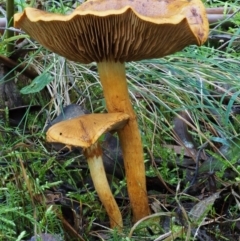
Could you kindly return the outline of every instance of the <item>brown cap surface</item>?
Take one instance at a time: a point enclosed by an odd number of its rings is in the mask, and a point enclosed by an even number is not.
[[[82,4],[69,15],[54,14],[31,8],[26,8],[24,12],[15,15],[15,26],[22,29],[41,44],[50,50],[71,60],[84,63],[107,61],[118,61],[123,62],[162,57],[178,51],[191,44],[201,45],[205,42],[208,36],[209,27],[205,9],[201,0],[105,0],[91,0]]]
[[[72,146],[87,148],[94,144],[103,133],[113,130],[117,130],[123,127],[126,123],[129,118],[128,114],[122,113],[108,113],[104,114],[90,114],[64,121],[58,123],[49,128],[46,134],[46,138],[47,142],[61,143]]]

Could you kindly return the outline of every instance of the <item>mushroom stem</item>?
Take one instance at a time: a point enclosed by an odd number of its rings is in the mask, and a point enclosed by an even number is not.
[[[106,175],[103,163],[102,156],[102,151],[100,146],[97,141],[96,143],[92,145],[84,150],[84,154],[87,159],[88,164],[93,183],[100,200],[105,208],[110,220],[110,226],[111,228],[115,228],[121,231],[123,226],[122,217],[121,213],[115,199],[114,198],[111,191]]]
[[[109,113],[114,112],[123,112],[129,115],[130,117],[128,122],[122,129],[118,130],[118,133],[123,154],[127,183],[128,193],[130,200],[133,213],[133,221],[136,222],[142,218],[150,214],[150,210],[148,204],[148,200],[146,188],[146,184],[145,169],[143,155],[143,150],[140,133],[138,128],[137,119],[130,100],[128,90],[125,71],[125,64],[118,62],[98,62],[98,68],[100,79],[102,85],[107,108]]]

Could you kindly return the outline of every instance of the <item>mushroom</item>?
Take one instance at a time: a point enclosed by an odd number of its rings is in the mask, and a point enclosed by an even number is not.
[[[123,227],[122,216],[117,204],[114,198],[108,183],[105,172],[102,157],[102,150],[98,142],[99,137],[106,132],[113,130],[117,130],[121,128],[126,124],[129,117],[126,113],[107,113],[105,114],[89,114],[81,116],[71,119],[60,122],[51,126],[48,130],[46,134],[46,138],[47,142],[56,143],[62,143],[66,145],[72,146],[79,147],[83,148],[83,152],[87,160],[90,172],[93,182],[95,188],[100,200],[105,208],[110,220],[110,228],[117,228],[119,231]]]
[[[73,61],[87,64],[93,62],[97,62],[98,69],[108,112],[123,112],[128,114],[130,118],[128,122],[118,133],[123,154],[127,183],[128,193],[133,213],[134,222],[150,214],[146,186],[146,182],[142,143],[136,116],[129,97],[124,62],[163,57],[181,50],[185,47],[192,44],[201,45],[207,40],[209,28],[205,9],[201,0],[168,0],[90,0],[81,5],[68,15],[53,14],[30,8],[26,8],[23,13],[15,14],[15,26],[22,29],[46,48]]]

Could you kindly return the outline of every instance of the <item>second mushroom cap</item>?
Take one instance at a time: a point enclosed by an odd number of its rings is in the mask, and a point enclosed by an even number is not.
[[[102,134],[108,131],[113,130],[117,130],[125,125],[129,117],[126,113],[108,113],[106,114],[89,114],[81,116],[68,120],[63,121],[56,124],[49,128],[46,135],[47,142],[56,142],[63,143],[67,145],[80,147],[85,148],[89,147],[97,141]]]

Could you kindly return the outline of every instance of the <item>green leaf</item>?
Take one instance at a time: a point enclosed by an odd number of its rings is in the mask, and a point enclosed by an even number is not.
[[[53,80],[53,78],[50,74],[46,73],[43,73],[37,77],[33,80],[31,84],[21,89],[20,92],[23,94],[30,94],[35,93],[40,91],[48,84]]]

